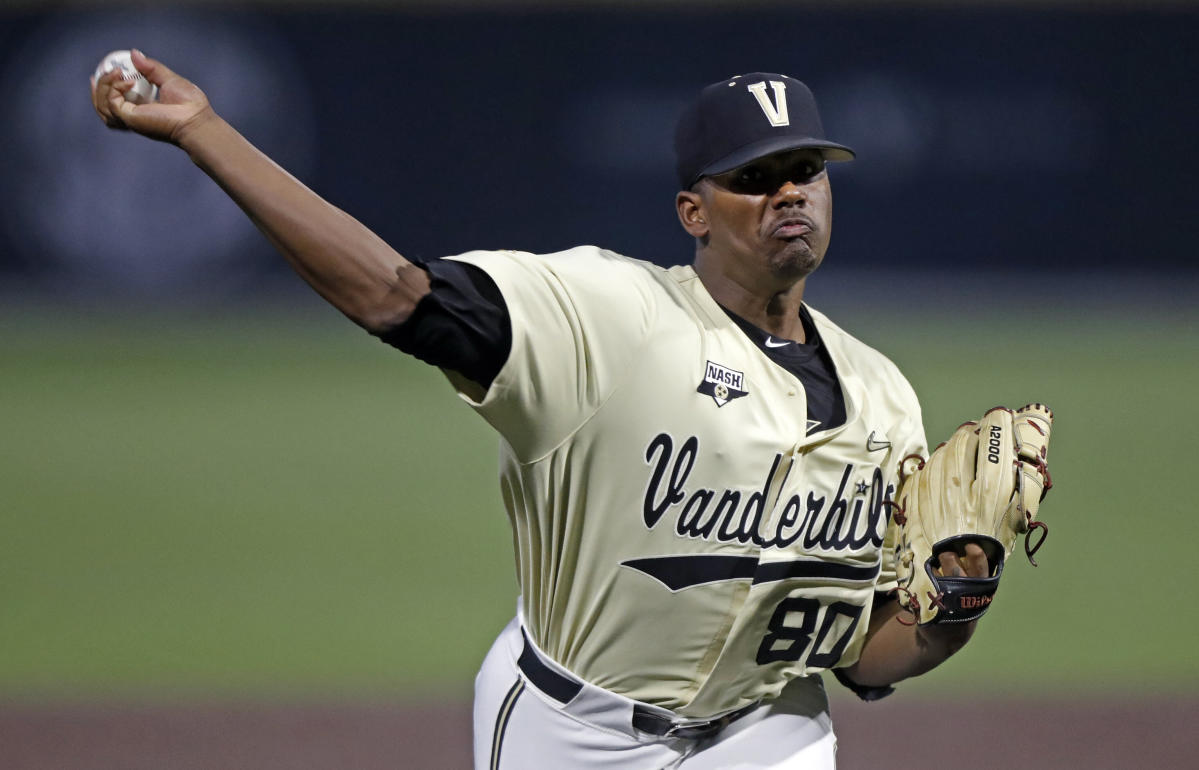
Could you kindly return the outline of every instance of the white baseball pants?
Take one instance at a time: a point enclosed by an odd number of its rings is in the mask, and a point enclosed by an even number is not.
[[[504,629],[490,650],[476,679],[474,711],[474,761],[476,770],[608,769],[615,770],[831,770],[835,767],[836,740],[821,679],[817,676],[792,681],[780,695],[702,737],[677,737],[656,726],[680,719],[670,711],[634,701],[576,679],[527,640],[517,617]],[[644,726],[659,734],[644,732]]]

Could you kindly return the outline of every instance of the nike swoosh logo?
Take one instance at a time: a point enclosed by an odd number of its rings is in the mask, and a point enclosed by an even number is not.
[[[873,452],[883,450],[891,447],[891,443],[888,441],[875,441],[875,431],[872,431],[866,442],[866,448],[868,452]]]
[[[777,348],[786,346],[791,344],[791,341],[783,340],[785,341],[776,341],[769,335],[765,342],[765,345],[770,348]]]

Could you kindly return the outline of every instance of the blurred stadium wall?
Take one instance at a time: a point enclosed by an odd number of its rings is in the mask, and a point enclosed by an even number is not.
[[[806,79],[818,94],[829,134],[859,150],[859,161],[833,169],[838,221],[827,271],[852,271],[866,285],[895,270],[949,276],[1025,266],[1059,277],[1065,293],[1077,278],[1115,271],[1122,281],[1194,285],[1195,261],[1199,110],[1189,79],[1199,68],[1199,16],[1193,3],[1041,2],[845,2],[824,5],[766,2],[576,2],[485,0],[154,5],[10,3],[0,10],[0,70],[9,84],[36,84],[40,98],[18,104],[0,127],[6,169],[0,181],[0,298],[14,302],[68,297],[98,306],[140,301],[237,301],[295,281],[239,212],[179,151],[103,130],[88,105],[86,78],[104,51],[137,45],[202,85],[220,111],[269,154],[408,255],[425,258],[477,248],[553,250],[588,241],[664,264],[688,261],[691,251],[672,214],[671,133],[676,114],[696,88],[735,72],[776,69]]]

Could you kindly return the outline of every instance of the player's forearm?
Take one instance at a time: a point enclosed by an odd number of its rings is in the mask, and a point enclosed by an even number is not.
[[[945,625],[906,625],[898,620],[899,608],[887,606],[880,608],[882,616],[872,620],[871,629],[858,661],[844,671],[856,683],[866,686],[886,686],[927,672],[945,661],[969,641],[975,629],[976,623]]]
[[[327,202],[267,157],[222,119],[214,115],[182,131],[177,144],[239,205],[306,282],[353,321],[376,333],[404,320],[420,298],[429,290],[426,271],[412,265],[369,229],[343,211]]]

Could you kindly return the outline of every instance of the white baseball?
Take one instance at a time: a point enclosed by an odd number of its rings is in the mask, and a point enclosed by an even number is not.
[[[102,60],[95,70],[94,76],[97,80],[104,74],[114,70],[119,70],[122,74],[122,79],[136,81],[133,87],[125,93],[125,99],[137,105],[156,100],[158,95],[158,87],[150,83],[135,67],[132,62],[130,51],[126,50],[118,50],[109,53]]]

